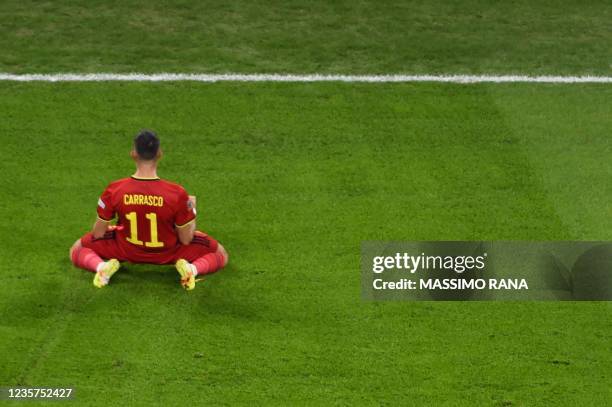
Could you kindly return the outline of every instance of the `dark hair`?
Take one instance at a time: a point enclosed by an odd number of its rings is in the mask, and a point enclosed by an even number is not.
[[[143,160],[151,160],[155,158],[158,152],[160,144],[160,141],[158,137],[153,131],[147,130],[142,130],[134,139],[134,147],[139,158]]]

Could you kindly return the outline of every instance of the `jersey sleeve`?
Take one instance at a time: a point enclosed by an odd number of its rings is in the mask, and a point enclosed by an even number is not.
[[[196,215],[195,209],[189,200],[189,196],[185,190],[181,188],[179,194],[178,207],[175,216],[174,222],[176,227],[182,227],[187,225],[195,219]]]
[[[115,210],[112,204],[112,192],[108,186],[104,191],[100,197],[98,201],[97,212],[98,217],[103,220],[108,221],[112,220],[115,216]]]

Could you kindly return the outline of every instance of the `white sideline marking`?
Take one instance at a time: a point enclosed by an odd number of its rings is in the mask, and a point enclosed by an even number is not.
[[[372,83],[425,82],[438,82],[467,84],[472,83],[612,83],[612,76],[538,76],[516,75],[368,75],[335,75],[313,74],[202,74],[176,73],[155,73],[151,74],[135,73],[120,74],[114,73],[95,73],[89,74],[67,73],[41,74],[20,74],[0,73],[0,81],[31,82],[91,82],[114,81],[151,82],[180,81],[211,82],[229,81],[242,82],[362,82]]]

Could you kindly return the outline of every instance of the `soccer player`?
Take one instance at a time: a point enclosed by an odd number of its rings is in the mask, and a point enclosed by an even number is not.
[[[91,232],[78,239],[70,249],[70,259],[75,266],[95,273],[93,284],[99,288],[106,286],[123,261],[135,263],[174,264],[180,276],[182,286],[189,291],[195,287],[195,277],[216,272],[228,263],[228,255],[222,245],[205,233],[196,230],[196,196],[189,196],[182,186],[159,178],[157,174],[157,164],[162,155],[159,139],[155,133],[144,130],[135,137],[131,156],[136,164],[136,172],[130,177],[111,182],[98,200],[97,218]],[[116,226],[110,223],[116,218]]]

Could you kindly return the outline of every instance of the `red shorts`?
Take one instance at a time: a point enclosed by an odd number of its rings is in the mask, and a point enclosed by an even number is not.
[[[147,252],[137,248],[127,242],[123,242],[116,238],[114,231],[108,231],[102,238],[94,239],[92,233],[88,233],[81,238],[81,243],[83,247],[90,248],[103,259],[109,259],[114,258],[120,261],[125,261],[133,263],[168,264],[174,263],[180,259],[184,259],[191,262],[207,254],[216,252],[218,247],[218,242],[214,239],[201,231],[196,231],[192,242],[188,245],[177,244],[174,248],[159,252]]]

